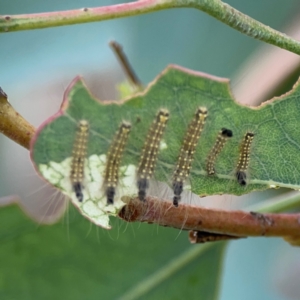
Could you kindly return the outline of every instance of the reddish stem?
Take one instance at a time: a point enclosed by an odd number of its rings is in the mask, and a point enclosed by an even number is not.
[[[128,199],[127,204],[119,213],[119,217],[129,222],[140,222],[155,223],[163,226],[172,227],[184,230],[202,231],[224,235],[236,236],[240,237],[245,236],[262,236],[285,237],[290,240],[292,239],[298,242],[300,235],[300,214],[262,214],[253,212],[237,211],[228,211],[216,209],[211,209],[183,204],[180,204],[178,208],[174,207],[172,203],[148,197],[146,204],[136,199]]]

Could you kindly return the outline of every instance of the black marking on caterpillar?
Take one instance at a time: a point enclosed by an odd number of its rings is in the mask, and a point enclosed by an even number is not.
[[[114,198],[119,179],[119,173],[120,163],[131,128],[131,124],[127,122],[123,121],[120,126],[110,146],[107,156],[106,165],[104,175],[104,183],[106,196],[107,200],[107,204],[114,204]]]
[[[146,196],[146,192],[149,187],[149,181],[152,177],[156,163],[159,150],[159,146],[169,118],[169,111],[165,109],[160,109],[148,132],[144,145],[141,156],[137,172],[137,178],[138,196],[141,201],[144,201]]]
[[[233,135],[231,130],[224,128],[222,128],[218,135],[217,139],[208,156],[207,161],[206,168],[208,175],[213,175],[216,173],[215,170],[215,164],[217,157],[220,153],[225,145],[228,139],[232,137]]]
[[[173,205],[177,207],[179,202],[181,198],[181,194],[183,190],[183,183],[187,178],[190,172],[192,162],[194,158],[194,154],[202,131],[207,117],[207,109],[204,107],[199,107],[196,112],[194,117],[188,127],[187,132],[182,145],[175,170],[173,174],[172,185],[174,193],[173,201]]]
[[[85,120],[80,120],[73,147],[71,163],[70,179],[72,184],[73,189],[77,198],[79,202],[83,202],[83,195],[82,191],[84,187],[83,185],[84,173],[84,167],[89,133],[89,123]]]
[[[251,146],[254,136],[255,135],[251,132],[247,132],[245,135],[240,147],[240,154],[238,163],[236,169],[236,178],[238,182],[241,186],[246,186],[247,184],[247,170],[249,165],[250,159],[250,152]]]

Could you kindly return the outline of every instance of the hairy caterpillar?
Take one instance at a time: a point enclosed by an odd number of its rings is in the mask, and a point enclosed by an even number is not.
[[[231,130],[224,128],[222,128],[218,135],[217,139],[209,154],[207,159],[206,168],[208,175],[214,175],[215,173],[215,162],[217,158],[217,157],[222,150],[226,143],[229,137],[230,139],[233,135]]]
[[[137,172],[137,178],[138,196],[141,201],[144,201],[146,196],[146,192],[149,187],[149,181],[152,177],[156,163],[159,150],[159,146],[169,118],[169,111],[165,109],[160,109],[148,132],[144,145],[141,156]]]
[[[79,123],[74,142],[71,161],[71,165],[70,178],[72,185],[73,190],[79,202],[83,202],[83,196],[82,189],[83,191],[84,168],[87,146],[89,131],[89,123],[85,120],[80,120]]]
[[[194,117],[190,124],[189,124],[187,132],[183,142],[177,162],[175,170],[173,174],[172,185],[174,193],[173,202],[174,206],[178,206],[178,202],[179,202],[181,198],[181,194],[183,190],[183,183],[187,178],[190,172],[192,162],[194,158],[194,155],[198,141],[203,130],[204,126],[207,116],[207,109],[203,107],[199,107],[196,112]]]
[[[107,158],[105,170],[104,175],[104,181],[105,191],[107,199],[107,204],[114,204],[114,198],[119,179],[120,164],[122,156],[131,128],[131,124],[123,121],[118,130],[111,145],[107,154]]]
[[[247,172],[246,174],[249,165],[250,159],[250,152],[251,146],[254,136],[254,134],[248,131],[245,135],[240,147],[240,154],[238,163],[236,169],[236,178],[238,182],[241,186],[243,186],[247,185]]]

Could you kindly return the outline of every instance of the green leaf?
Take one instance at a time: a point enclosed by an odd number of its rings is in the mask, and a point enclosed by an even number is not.
[[[224,247],[224,243],[201,245],[189,245],[187,235],[183,231],[179,236],[177,230],[168,228],[159,228],[145,224],[132,226],[124,223],[119,223],[119,227],[109,233],[94,226],[91,229],[91,223],[81,217],[73,208],[70,212],[68,225],[64,221],[52,226],[38,226],[24,216],[19,208],[15,205],[1,208],[0,213],[1,226],[0,231],[0,255],[1,259],[0,278],[0,299],[13,299],[31,300],[38,299],[73,299],[120,299],[127,294],[127,299],[139,299],[138,295],[153,299],[152,294],[160,299],[183,299],[187,294],[192,299],[215,299],[219,289],[219,281]],[[161,272],[166,276],[157,278]],[[169,296],[162,297],[166,290]],[[154,282],[150,279],[154,277],[158,279]],[[178,264],[174,269],[174,262]]]
[[[170,66],[141,94],[136,95],[124,102],[100,102],[91,95],[80,78],[76,78],[67,90],[62,107],[56,116],[44,124],[38,131],[32,147],[32,157],[37,169],[44,178],[70,196],[73,202],[83,213],[98,225],[109,228],[108,220],[104,218],[109,214],[116,214],[122,205],[120,198],[125,195],[136,195],[136,170],[147,133],[159,109],[164,108],[169,110],[170,116],[163,139],[164,147],[160,150],[154,176],[155,180],[169,184],[171,179],[186,131],[198,107],[207,107],[208,117],[197,148],[189,179],[186,185],[193,193],[201,196],[225,193],[239,195],[278,186],[300,189],[300,137],[299,133],[300,85],[296,85],[292,92],[268,102],[258,108],[245,107],[235,102],[231,93],[228,80],[215,77],[174,66]],[[111,142],[122,120],[126,120],[133,125],[122,161],[122,179],[118,187],[119,199],[111,210],[107,209],[105,198],[101,187],[107,152]],[[75,134],[80,120],[87,120],[91,127],[88,148],[88,175],[86,187],[89,192],[88,200],[89,207],[85,208],[86,203],[79,204],[72,190],[69,177],[70,171],[70,163]],[[248,182],[246,187],[240,186],[235,179],[236,166],[239,160],[240,146],[247,131],[255,134],[250,153],[250,163],[247,174]],[[218,134],[223,127],[232,130],[233,136],[226,144],[215,162],[216,176],[208,176],[205,168],[207,157],[216,140]],[[166,184],[161,188],[157,183],[156,196],[163,199],[167,188]]]

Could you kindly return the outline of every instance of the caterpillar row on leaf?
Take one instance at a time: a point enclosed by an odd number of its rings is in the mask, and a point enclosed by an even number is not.
[[[199,196],[222,194],[240,195],[257,190],[263,190],[276,186],[300,189],[299,176],[300,164],[296,158],[299,153],[300,139],[294,130],[297,117],[297,110],[290,110],[293,117],[286,119],[286,113],[289,107],[296,107],[300,89],[299,82],[290,93],[254,109],[239,104],[233,99],[227,79],[222,79],[174,66],[170,66],[149,85],[145,90],[120,101],[100,101],[93,96],[82,79],[77,77],[66,91],[63,104],[57,114],[43,124],[37,131],[31,143],[31,157],[37,170],[47,181],[67,195],[82,214],[97,224],[105,228],[109,228],[109,216],[118,214],[121,208],[134,198],[144,201],[150,198],[164,199],[178,205],[180,201],[200,203]],[[126,120],[131,126],[124,138],[119,144],[122,120]],[[286,158],[281,172],[277,172],[279,154]],[[282,138],[284,146],[277,142]],[[286,134],[282,137],[283,129]],[[251,131],[255,129],[255,136]]]
[[[165,109],[160,109],[157,114],[148,131],[141,154],[136,176],[136,182],[138,190],[138,198],[144,202],[149,187],[149,183],[153,176],[159,152],[159,147],[170,116],[169,111]],[[188,127],[180,150],[178,158],[172,178],[173,200],[174,206],[178,206],[183,190],[183,186],[190,173],[195,152],[202,132],[208,115],[207,109],[203,107],[199,107]],[[117,188],[119,184],[120,168],[121,161],[131,129],[131,123],[123,121],[111,142],[109,149],[107,153],[103,178],[103,183],[107,204],[113,204]],[[79,121],[72,152],[70,179],[71,181],[73,190],[79,202],[83,202],[84,176],[84,168],[89,132],[89,123],[85,120]],[[238,183],[242,186],[247,185],[247,171],[250,159],[250,150],[254,135],[253,133],[247,131],[240,146],[240,154],[235,174]],[[233,135],[232,131],[226,128],[222,128],[218,135],[215,143],[208,154],[206,165],[206,170],[208,175],[216,175],[215,165],[216,160],[226,143]]]

